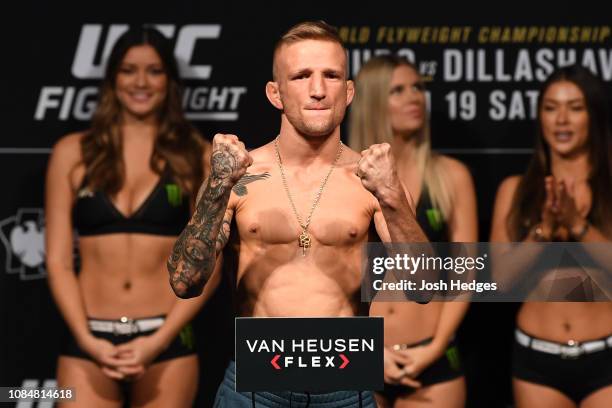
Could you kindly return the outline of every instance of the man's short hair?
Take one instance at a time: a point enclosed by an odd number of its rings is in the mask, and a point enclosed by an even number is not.
[[[344,49],[344,45],[340,37],[336,28],[321,20],[317,21],[308,21],[296,24],[287,31],[279,40],[275,46],[273,56],[273,78],[276,79],[276,68],[274,63],[276,59],[277,54],[281,47],[306,40],[318,40],[334,42],[338,44]]]

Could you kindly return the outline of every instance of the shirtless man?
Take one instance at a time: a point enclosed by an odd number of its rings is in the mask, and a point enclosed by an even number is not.
[[[353,82],[347,79],[347,64],[345,51],[335,29],[322,22],[306,22],[294,26],[277,42],[273,62],[273,79],[265,88],[270,103],[282,112],[280,135],[273,141],[249,153],[236,136],[218,134],[213,138],[212,173],[201,189],[194,215],[176,243],[168,264],[171,285],[179,297],[186,298],[198,296],[209,279],[230,234],[238,234],[238,265],[236,273],[239,315],[261,317],[325,317],[354,316],[359,310],[362,248],[368,240],[369,225],[373,222],[382,241],[403,242],[427,242],[426,238],[416,222],[407,196],[398,179],[389,144],[375,145],[360,154],[343,145],[340,140],[340,124],[354,94]],[[370,393],[340,392],[335,395],[274,394],[274,400],[296,401],[307,397],[312,407],[376,406]],[[234,392],[235,367],[231,363],[217,395],[219,406],[249,406],[256,401],[266,407],[270,393],[242,394]],[[229,231],[233,219],[238,231]]]

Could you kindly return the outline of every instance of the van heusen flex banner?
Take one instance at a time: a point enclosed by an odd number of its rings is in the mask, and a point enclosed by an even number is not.
[[[236,391],[242,392],[269,391],[322,392],[346,390],[377,390],[383,388],[383,319],[379,317],[342,317],[338,318],[235,318],[236,336],[235,340],[236,364]]]

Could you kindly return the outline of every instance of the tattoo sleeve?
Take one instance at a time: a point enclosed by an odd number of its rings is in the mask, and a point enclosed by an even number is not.
[[[195,297],[200,295],[215,266],[217,251],[227,240],[232,212],[226,211],[229,200],[232,185],[230,177],[236,169],[237,163],[234,157],[227,151],[222,150],[213,153],[211,161],[212,171],[205,188],[199,191],[194,213],[191,219],[175,243],[167,264],[170,277],[170,283],[176,295],[182,298],[188,298]]]

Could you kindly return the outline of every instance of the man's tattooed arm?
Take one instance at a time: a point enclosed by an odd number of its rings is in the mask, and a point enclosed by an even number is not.
[[[207,183],[199,192],[194,213],[190,221],[177,240],[167,263],[170,279],[170,283],[176,295],[182,298],[189,298],[199,296],[213,271],[215,265],[217,252],[224,244],[223,240],[229,233],[229,223],[234,212],[227,209],[233,183],[231,177],[238,173],[240,165],[235,155],[230,152],[227,146],[221,145],[217,151],[213,152],[211,163],[212,171]]]

